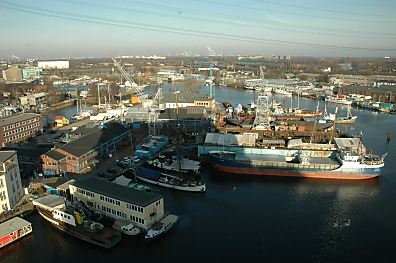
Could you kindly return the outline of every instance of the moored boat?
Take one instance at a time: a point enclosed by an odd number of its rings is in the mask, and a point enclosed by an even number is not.
[[[166,216],[158,222],[154,223],[150,228],[146,234],[145,237],[146,240],[151,240],[159,238],[161,236],[173,228],[179,221],[179,217],[175,215],[171,214],[169,214]]]
[[[177,156],[172,156],[172,158],[168,159],[163,156],[159,156],[161,157],[151,160],[147,160],[147,164],[155,168],[159,169],[163,171],[174,172],[189,173],[193,173],[198,174],[200,169],[200,163],[201,162],[192,160],[185,158],[180,158],[180,160],[177,160]]]
[[[368,154],[359,154],[355,152],[337,151],[328,156],[315,157],[310,155],[310,151],[301,151],[296,154],[287,155],[271,149],[267,149],[265,154],[250,154],[227,151],[209,151],[209,160],[214,167],[221,171],[234,174],[248,174],[274,176],[285,176],[309,178],[332,179],[347,179],[352,180],[373,178],[380,175],[381,169],[384,165],[384,157]]]
[[[335,123],[338,124],[343,124],[345,125],[350,124],[354,124],[356,122],[357,118],[357,116],[353,116],[350,110],[350,108],[348,105],[347,111],[347,115],[342,117],[338,117],[335,119]]]
[[[117,220],[116,220],[112,227],[116,230],[128,235],[132,236],[137,235],[140,233],[140,229],[133,224],[132,222],[124,220],[119,220],[121,219]]]
[[[187,179],[182,178],[181,176],[177,176],[155,170],[148,167],[143,167],[141,166],[136,169],[136,178],[144,182],[152,184],[177,190],[192,192],[206,192],[206,185],[203,183],[193,178]]]
[[[32,227],[31,223],[19,217],[15,217],[13,218],[8,220],[0,224],[0,248],[10,244],[15,241],[20,239],[29,234],[32,232]]]
[[[116,245],[121,239],[121,233],[114,230],[90,219],[85,215],[84,211],[79,209],[70,203],[66,203],[64,199],[58,196],[50,195],[48,196],[41,197],[33,201],[33,203],[37,208],[40,215],[58,229],[68,234],[93,244],[106,248],[110,248]]]

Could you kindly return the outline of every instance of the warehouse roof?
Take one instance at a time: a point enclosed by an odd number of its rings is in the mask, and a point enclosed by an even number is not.
[[[101,128],[96,128],[91,132],[86,131],[86,135],[68,143],[60,148],[69,153],[77,157],[81,156],[105,143],[106,143],[112,140],[116,137],[126,133],[130,132],[130,130],[118,125],[114,126],[100,129]]]
[[[133,189],[113,183],[93,178],[83,180],[74,182],[74,186],[82,189],[96,193],[107,196],[114,199],[137,205],[143,207],[147,206],[156,201],[161,200],[162,196],[156,194],[138,190]]]
[[[53,150],[46,152],[45,155],[57,161],[58,161],[66,157],[65,155],[61,153],[56,151],[57,150]]]

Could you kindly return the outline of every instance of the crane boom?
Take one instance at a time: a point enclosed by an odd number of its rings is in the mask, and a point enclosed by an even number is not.
[[[118,69],[127,81],[129,81],[130,84],[131,82],[131,87],[132,87],[139,98],[141,102],[144,102],[146,99],[143,93],[137,88],[136,89],[137,84],[135,83],[131,77],[125,70],[118,61],[113,58],[111,58],[114,64]]]

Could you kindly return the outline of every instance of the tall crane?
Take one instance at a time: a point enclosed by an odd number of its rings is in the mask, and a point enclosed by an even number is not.
[[[131,85],[143,106],[145,108],[147,108],[148,112],[148,131],[149,135],[156,135],[157,133],[158,127],[157,122],[158,124],[158,115],[159,115],[158,111],[160,108],[160,100],[162,95],[161,88],[158,88],[158,90],[154,98],[154,100],[151,100],[147,98],[146,94],[142,93],[137,87],[137,85],[133,80],[131,76],[130,76],[116,59],[112,58],[111,58],[114,64],[118,69],[124,77]]]

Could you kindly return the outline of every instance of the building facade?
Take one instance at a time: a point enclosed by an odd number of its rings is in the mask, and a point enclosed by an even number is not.
[[[97,129],[73,141],[68,143],[61,147],[56,148],[41,155],[43,170],[44,174],[49,175],[58,175],[66,173],[83,173],[102,159],[109,157],[116,151],[116,147],[121,144],[130,142],[131,130],[120,126],[114,126],[106,128]]]
[[[23,187],[22,187],[17,156],[16,151],[0,151],[0,214],[14,208],[15,206],[22,197],[24,193]]]
[[[42,104],[47,104],[47,98],[48,94],[45,92],[39,92],[41,93],[30,94],[25,96],[19,97],[20,103],[21,105],[26,106],[36,106]]]
[[[42,117],[40,114],[30,113],[25,113],[21,114],[16,114],[0,119],[0,148],[7,146],[13,145],[19,142],[26,141],[31,138],[43,132],[43,128]]]
[[[164,201],[162,196],[152,193],[133,189],[113,183],[93,178],[77,181],[70,185],[69,186],[70,194],[74,201],[82,201],[89,207],[99,210],[108,217],[115,219],[121,219],[130,221],[139,227],[147,230],[150,226],[164,217]]]
[[[36,68],[25,68],[23,69],[22,70],[22,76],[24,80],[31,80],[40,78],[41,76],[42,69]]]

